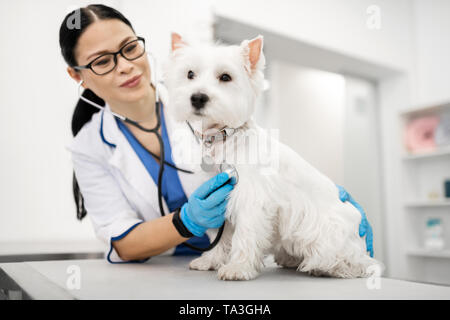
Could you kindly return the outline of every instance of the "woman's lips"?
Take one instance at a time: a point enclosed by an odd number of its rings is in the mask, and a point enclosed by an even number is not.
[[[136,86],[140,83],[141,77],[143,75],[139,75],[139,76],[134,77],[128,81],[122,84],[120,87],[131,88],[135,87]]]

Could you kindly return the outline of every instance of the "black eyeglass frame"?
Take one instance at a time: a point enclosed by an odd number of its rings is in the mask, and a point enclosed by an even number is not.
[[[96,58],[86,65],[82,66],[74,66],[73,68],[77,70],[89,69],[95,74],[101,76],[101,75],[105,75],[109,73],[115,69],[117,65],[117,55],[119,54],[124,58],[129,61],[133,61],[141,57],[145,54],[146,50],[145,45],[145,39],[142,37],[140,37],[138,35],[137,39],[131,41],[125,44],[116,52],[107,53],[103,54]],[[114,63],[114,67],[110,70],[104,73],[100,74],[94,71],[92,67],[93,63],[107,55],[113,55]],[[131,59],[127,58],[123,53],[123,49],[132,43],[138,41],[142,41],[144,45],[144,50],[142,54],[135,58]]]

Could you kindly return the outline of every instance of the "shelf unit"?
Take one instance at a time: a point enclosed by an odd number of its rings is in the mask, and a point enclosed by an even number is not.
[[[433,151],[411,154],[406,150],[402,135],[402,142],[403,152],[401,156],[403,200],[405,235],[407,246],[404,251],[408,260],[408,277],[417,281],[440,283],[450,285],[450,274],[446,271],[450,269],[450,199],[444,197],[444,181],[450,178],[450,146],[440,147]],[[440,218],[443,223],[445,246],[443,250],[429,250],[424,248],[424,234],[426,226],[426,221],[430,218]],[[450,101],[427,106],[419,106],[400,113],[401,128],[404,128],[411,119],[422,116],[431,115],[439,115],[450,111]],[[403,136],[404,129],[400,132]]]
[[[424,208],[441,207],[445,207],[449,209],[448,213],[450,214],[450,200],[442,199],[438,199],[436,200],[417,200],[405,201],[405,207],[412,208]]]
[[[442,147],[432,152],[427,152],[412,154],[406,154],[402,157],[404,161],[408,160],[425,159],[430,159],[443,156],[449,156],[450,154],[450,147]]]

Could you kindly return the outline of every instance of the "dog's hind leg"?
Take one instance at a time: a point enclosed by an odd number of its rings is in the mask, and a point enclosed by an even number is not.
[[[286,250],[280,245],[277,245],[277,247],[274,251],[274,259],[277,264],[285,268],[298,268],[302,261],[302,258],[293,256],[288,254]]]
[[[324,274],[334,277],[344,278],[348,278],[367,277],[375,275],[381,275],[384,269],[384,265],[378,261],[364,254],[357,258],[345,259],[340,261],[332,268]]]

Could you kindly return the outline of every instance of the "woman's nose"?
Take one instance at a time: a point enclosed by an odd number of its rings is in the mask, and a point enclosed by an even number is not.
[[[117,57],[117,65],[116,67],[118,72],[121,73],[129,73],[133,67],[134,66],[132,61],[129,61],[123,57],[119,55]]]

